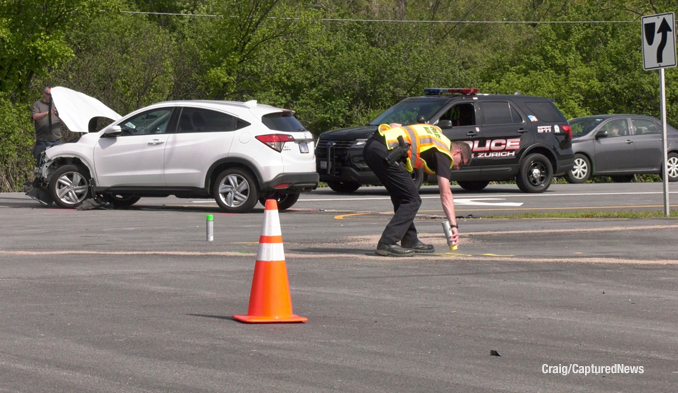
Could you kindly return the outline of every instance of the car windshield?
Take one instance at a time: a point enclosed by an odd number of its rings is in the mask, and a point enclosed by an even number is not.
[[[568,123],[570,124],[572,132],[572,138],[580,137],[588,134],[594,129],[602,122],[606,119],[603,118],[593,117],[585,117],[581,118],[577,118],[569,120]]]
[[[376,126],[382,124],[399,123],[404,125],[417,124],[419,116],[423,116],[428,121],[431,117],[445,106],[449,99],[443,97],[438,99],[434,98],[407,100],[402,101],[388,109],[373,120],[368,124]]]

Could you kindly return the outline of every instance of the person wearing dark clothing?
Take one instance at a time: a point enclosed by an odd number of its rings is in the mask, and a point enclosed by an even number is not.
[[[439,128],[428,124],[424,124],[402,127],[398,124],[381,125],[364,147],[363,155],[367,164],[387,189],[394,207],[394,216],[384,230],[377,246],[376,253],[383,256],[411,256],[417,253],[434,253],[434,247],[423,243],[418,239],[416,227],[413,222],[421,204],[421,199],[409,172],[420,168],[437,176],[443,210],[453,229],[453,234],[448,240],[458,244],[459,236],[454,208],[454,203],[449,181],[452,169],[458,169],[463,165],[468,165],[471,158],[471,150],[467,144],[452,142],[444,136]],[[390,162],[386,159],[399,145],[398,136],[410,143],[406,150],[407,158],[403,157],[404,163]]]
[[[58,116],[58,112],[53,104],[51,94],[51,87],[49,86],[44,88],[43,93],[43,99],[35,101],[32,108],[32,118],[34,122],[36,142],[32,150],[32,154],[36,159],[37,164],[40,165],[39,161],[41,153],[49,147],[61,144],[61,121]]]

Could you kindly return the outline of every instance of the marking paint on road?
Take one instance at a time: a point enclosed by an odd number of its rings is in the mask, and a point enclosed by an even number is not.
[[[469,199],[465,199],[455,198],[454,205],[478,205],[501,206],[510,206],[515,207],[524,205],[522,202],[493,202],[496,200],[505,200],[505,198],[483,198],[481,199],[477,198]]]
[[[515,255],[504,255],[496,254],[487,253],[483,254],[480,254],[484,256],[497,257],[515,257]]]
[[[324,259],[328,259],[333,261],[345,259],[349,256],[353,259],[361,259],[389,262],[395,260],[404,263],[410,261],[424,262],[433,261],[443,261],[453,259],[465,262],[550,263],[591,263],[614,264],[657,265],[678,265],[678,260],[650,260],[642,259],[638,260],[617,258],[587,258],[557,257],[553,258],[505,257],[493,257],[486,255],[457,254],[453,253],[437,254],[418,254],[409,258],[379,256],[374,254],[336,253],[329,254],[317,253],[286,253],[286,259],[317,259],[320,255]],[[125,255],[129,256],[138,255],[185,256],[211,256],[254,257],[257,253],[229,252],[172,252],[150,251],[138,251],[134,252],[114,251],[107,252],[101,251],[64,250],[60,251],[0,251],[0,255],[23,256],[34,256],[38,257],[52,255]]]
[[[612,195],[616,196],[621,195],[663,195],[663,191],[659,191],[655,192],[611,192],[589,193],[570,193],[556,194],[548,192],[546,193],[533,194],[529,193],[521,193],[501,195],[493,195],[494,198],[553,198],[554,195],[561,196],[601,196]],[[353,197],[333,198],[301,198],[297,201],[312,202],[341,201],[353,201],[376,200],[390,200],[390,196],[376,196],[374,197],[361,197],[357,198]],[[439,195],[421,195],[421,199],[439,199]],[[678,191],[674,191],[669,194],[678,194]],[[482,195],[476,198],[483,198]]]
[[[579,207],[556,207],[540,208],[536,207],[530,208],[524,208],[516,207],[511,209],[511,211],[544,211],[583,210],[617,209],[644,208],[663,208],[663,205],[628,205],[626,206],[605,206],[595,207],[591,206]],[[392,215],[393,211],[383,211],[381,212],[363,212],[346,214],[335,216],[335,219],[340,220],[348,217],[352,217],[372,215]],[[489,212],[498,210],[504,211],[507,209],[498,209],[492,208],[484,209],[480,208],[476,209],[460,208],[454,210],[457,212],[479,212],[477,211]],[[419,210],[419,213],[437,213],[441,214],[443,213],[442,209],[438,210]],[[442,215],[440,219],[444,218]]]

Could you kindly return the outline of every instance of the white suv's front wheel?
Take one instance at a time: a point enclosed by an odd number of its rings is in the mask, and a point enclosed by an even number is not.
[[[48,187],[49,192],[51,197],[58,206],[62,208],[75,208],[81,204],[89,195],[90,191],[86,173],[83,169],[75,165],[65,165],[58,168],[51,177]]]
[[[252,211],[258,200],[258,193],[257,186],[252,175],[246,170],[239,168],[230,168],[223,171],[217,176],[213,193],[214,198],[222,210],[233,213],[240,213]]]

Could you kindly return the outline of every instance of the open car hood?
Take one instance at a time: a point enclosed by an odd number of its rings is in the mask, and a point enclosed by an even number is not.
[[[121,116],[98,100],[85,94],[63,87],[58,86],[51,89],[52,98],[59,115],[59,117],[71,132],[83,132],[85,133],[89,131],[89,123],[92,118],[99,117],[103,117],[115,121],[121,118]]]

